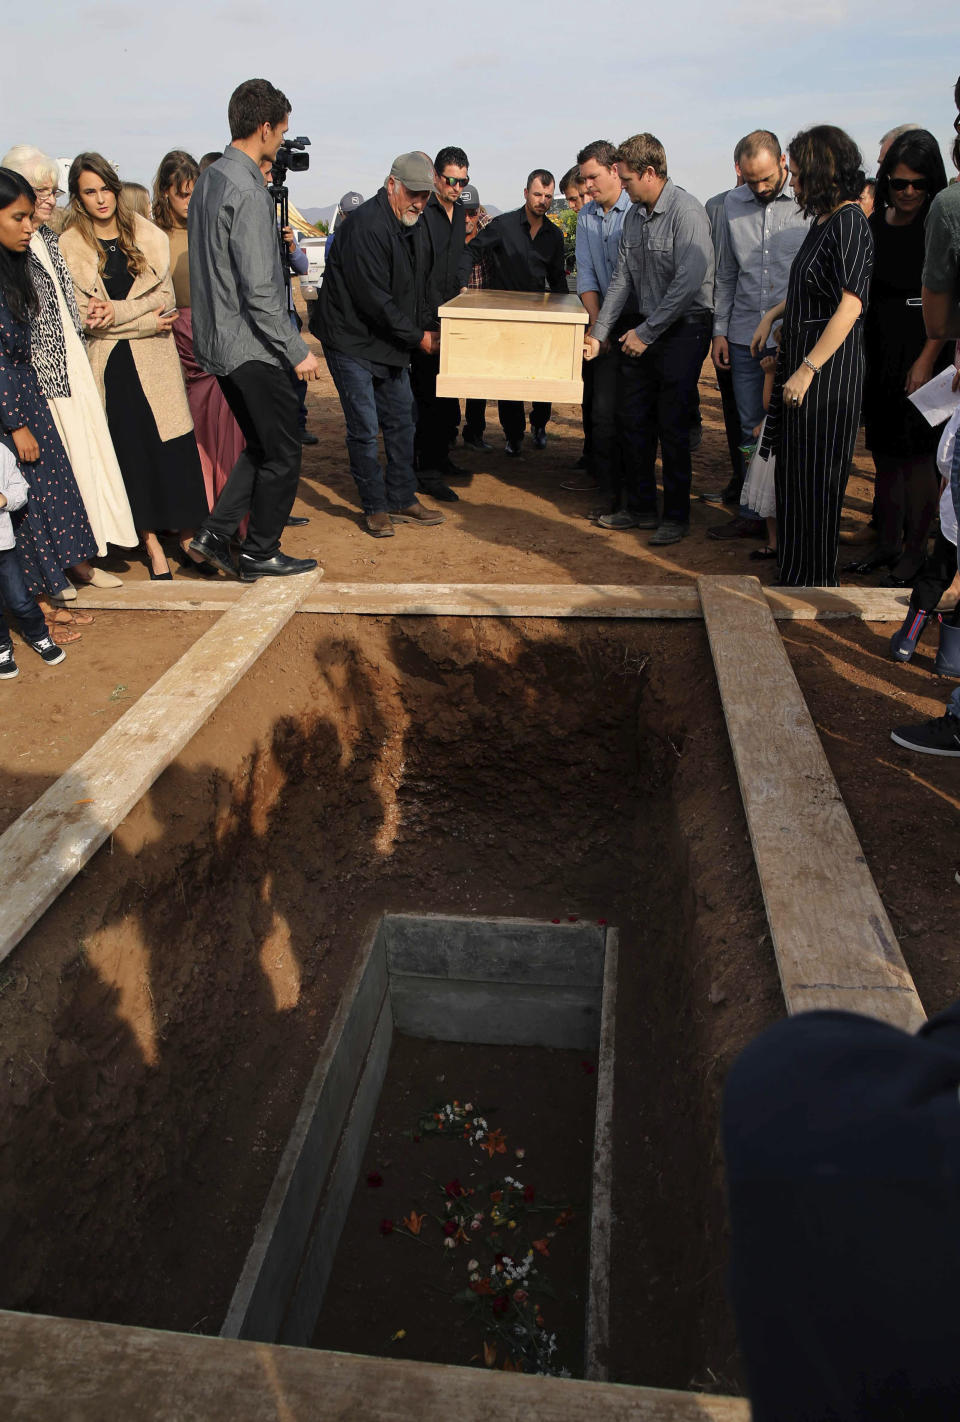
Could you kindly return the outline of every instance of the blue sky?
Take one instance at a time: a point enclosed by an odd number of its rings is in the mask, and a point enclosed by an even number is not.
[[[15,55],[29,79],[23,86],[7,78],[0,89],[0,150],[27,141],[61,157],[96,148],[118,163],[122,177],[150,184],[159,159],[172,146],[199,154],[226,143],[226,102],[241,79],[263,74],[284,90],[293,104],[291,131],[312,137],[311,171],[290,176],[291,199],[300,207],[326,206],[350,188],[371,196],[397,152],[454,143],[466,148],[481,197],[502,209],[520,204],[526,171],[544,165],[560,176],[584,142],[650,130],[665,144],[671,176],[702,199],[729,184],[734,141],[754,127],[773,127],[785,144],[794,131],[818,121],[845,126],[862,147],[868,173],[874,170],[880,135],[898,122],[917,121],[937,133],[947,154],[952,137],[953,88],[960,70],[960,5],[934,0],[913,7],[874,0],[736,0],[713,9],[686,1],[626,4],[603,0],[578,5],[489,0],[472,10],[431,1],[401,5],[362,0],[269,7],[249,0],[188,5],[175,0],[154,9],[106,0],[66,10],[43,0],[9,9],[4,22],[6,56]]]

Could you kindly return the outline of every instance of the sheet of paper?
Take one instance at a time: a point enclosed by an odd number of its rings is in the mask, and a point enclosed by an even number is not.
[[[953,379],[957,371],[952,364],[908,397],[932,427],[938,426],[951,416],[960,402],[960,391],[952,391]]]

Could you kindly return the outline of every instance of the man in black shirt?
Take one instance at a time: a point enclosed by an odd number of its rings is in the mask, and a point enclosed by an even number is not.
[[[457,199],[468,182],[468,159],[463,149],[445,146],[435,158],[436,184],[417,228],[425,290],[423,324],[428,331],[439,330],[438,307],[460,293],[459,271],[466,243],[465,211]],[[459,400],[436,396],[436,380],[439,369],[439,353],[415,349],[411,359],[411,382],[417,406],[416,448],[419,489],[442,501],[457,502],[457,495],[446,483],[447,476],[465,474],[449,458],[449,448],[459,429]]]
[[[320,341],[343,408],[351,470],[363,507],[365,528],[375,537],[393,536],[395,523],[426,526],[443,523],[443,515],[418,503],[413,465],[414,439],[413,403],[408,372],[412,350],[437,351],[439,335],[422,327],[423,287],[416,228],[434,185],[433,163],[421,152],[408,152],[395,159],[385,183],[373,198],[359,206],[337,235],[309,327]],[[378,455],[378,431],[383,435],[386,468],[381,467]]]
[[[472,241],[466,251],[461,285],[465,285],[471,264],[485,257],[494,270],[490,286],[497,290],[568,293],[564,265],[564,243],[562,230],[546,218],[554,199],[555,179],[549,171],[541,169],[530,173],[524,193],[524,205],[520,209],[494,218]],[[519,457],[525,430],[524,407],[521,401],[499,401],[499,416],[506,440],[506,454]],[[530,422],[535,448],[542,449],[546,444],[546,425],[551,413],[551,404],[537,401],[532,408]]]

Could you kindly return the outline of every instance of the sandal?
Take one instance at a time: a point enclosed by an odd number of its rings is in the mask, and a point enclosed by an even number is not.
[[[751,560],[762,561],[778,559],[778,549],[769,545],[765,545],[750,551],[749,557]]]
[[[62,626],[73,625],[92,625],[95,619],[92,614],[78,610],[74,611],[59,608],[52,611],[52,622]]]
[[[80,632],[55,624],[47,626],[51,640],[58,646],[67,645],[79,641],[82,635]]]

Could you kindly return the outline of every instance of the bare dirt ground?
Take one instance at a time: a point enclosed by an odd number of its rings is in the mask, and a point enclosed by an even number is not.
[[[622,927],[626,968],[620,994],[625,1033],[618,1060],[619,1175],[612,1374],[624,1381],[737,1388],[738,1369],[723,1288],[723,1209],[715,1125],[719,1088],[732,1055],[782,1007],[702,624],[557,624],[296,617],[69,890],[0,969],[0,1109],[9,1125],[0,1149],[0,1246],[6,1261],[0,1305],[215,1332],[363,923],[385,909],[604,916]],[[328,378],[310,390],[311,426],[322,442],[306,452],[297,510],[312,519],[285,539],[288,552],[319,555],[331,581],[691,584],[699,573],[773,573],[747,556],[754,543],[708,541],[705,530],[728,516],[718,503],[694,501],[691,536],[673,549],[648,549],[643,532],[601,533],[584,519],[591,497],[559,489],[580,451],[579,410],[558,408],[546,451],[507,461],[492,405],[488,408],[490,454],[455,453],[473,475],[439,529],[401,529],[385,544],[360,529],[335,393]],[[933,643],[913,667],[894,666],[884,654],[892,626],[844,622],[781,625],[786,646],[927,1011],[960,996],[959,762],[909,754],[889,742],[890,726],[939,713],[952,685],[931,675]],[[201,613],[100,613],[58,669],[21,654],[22,676],[2,687],[0,829],[8,825],[214,622]],[[708,372],[701,383],[705,438],[694,456],[694,495],[718,494],[729,474],[717,391]],[[870,464],[860,453],[848,493],[844,535],[869,548]],[[143,564],[113,562],[125,577],[147,578]],[[643,708],[639,754],[631,697]]]

